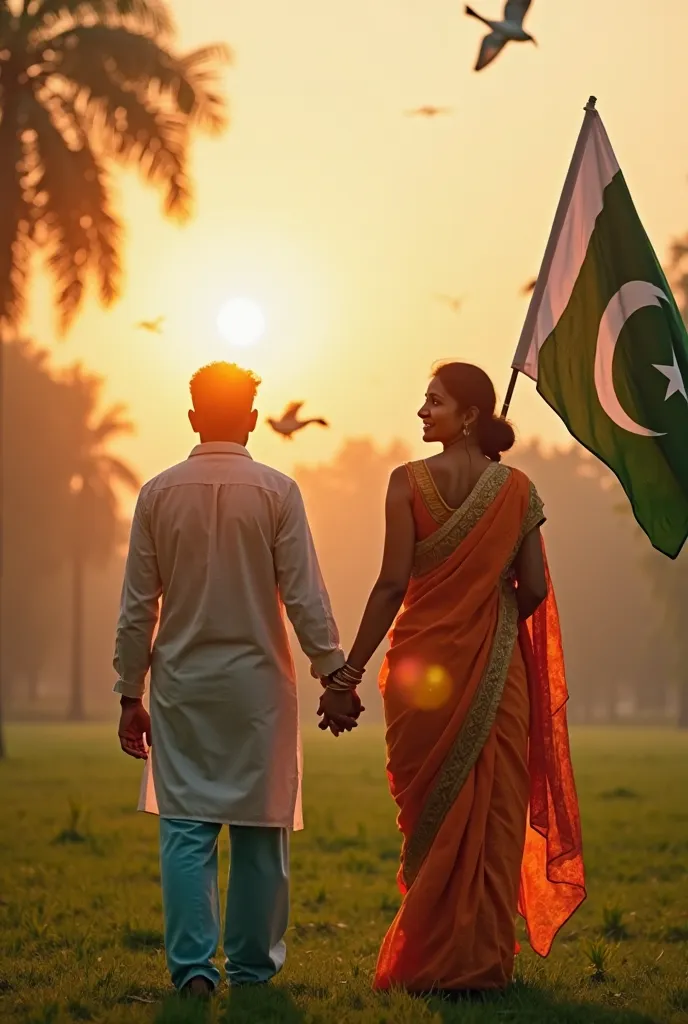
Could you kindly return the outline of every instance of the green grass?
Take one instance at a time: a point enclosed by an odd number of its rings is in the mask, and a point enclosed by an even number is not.
[[[574,751],[583,812],[590,898],[559,937],[547,962],[526,951],[518,959],[518,980],[507,995],[456,1005],[371,992],[370,984],[379,942],[399,903],[394,881],[399,851],[393,807],[386,791],[381,733],[372,728],[336,741],[313,731],[306,736],[306,829],[293,842],[293,900],[287,968],[265,991],[221,991],[208,1009],[179,1002],[171,993],[165,969],[155,820],[135,813],[140,768],[119,753],[113,727],[15,726],[9,730],[10,759],[0,767],[0,1023],[57,1024],[74,1021],[184,1024],[232,1022],[405,1024],[409,1022],[638,1024],[688,1021],[688,737],[672,732],[589,730],[574,733]]]

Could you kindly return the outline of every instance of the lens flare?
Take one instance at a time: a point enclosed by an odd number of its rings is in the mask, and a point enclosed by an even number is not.
[[[394,681],[404,702],[419,710],[436,710],[444,706],[451,696],[452,688],[452,680],[450,675],[442,665],[429,665],[419,658],[410,657],[400,661],[394,668]]]
[[[452,681],[448,672],[440,665],[428,666],[416,695],[416,706],[422,710],[436,710],[445,705],[451,695]]]

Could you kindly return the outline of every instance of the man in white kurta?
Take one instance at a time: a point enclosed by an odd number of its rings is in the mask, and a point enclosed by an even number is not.
[[[220,977],[212,961],[218,945],[217,842],[222,825],[229,824],[232,855],[224,944],[229,980],[234,984],[265,982],[282,967],[288,908],[288,831],[301,828],[301,760],[296,683],[283,612],[285,608],[302,648],[320,677],[334,673],[345,661],[319,567],[300,492],[294,480],[252,459],[245,446],[257,418],[252,406],[258,381],[230,364],[214,364],[199,371],[190,384],[194,409],[188,416],[202,439],[187,459],[146,483],[139,495],[132,526],[116,643],[117,692],[122,695],[121,743],[127,753],[147,758],[140,807],[160,815],[162,879],[167,960],[176,987],[198,992],[215,987]],[[148,669],[151,673],[149,722],[142,701]],[[162,596],[158,632],[153,641]]]

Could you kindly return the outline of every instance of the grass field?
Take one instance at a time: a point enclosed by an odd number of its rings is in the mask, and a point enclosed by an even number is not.
[[[335,741],[314,731],[306,738],[306,829],[293,842],[293,902],[287,966],[274,984],[262,991],[221,991],[208,1008],[178,1001],[171,993],[163,962],[156,820],[135,812],[140,767],[119,753],[113,727],[14,726],[8,732],[11,757],[0,769],[0,1023],[59,1024],[70,1021],[194,1024],[204,1021],[367,1024],[528,1022],[609,1024],[688,1021],[688,737],[673,732],[589,730],[574,733],[574,751],[583,812],[589,889],[588,901],[560,936],[547,962],[526,951],[518,959],[518,981],[507,995],[456,1005],[397,994],[379,997],[369,990],[377,947],[398,903],[394,880],[399,848],[384,772],[381,734],[374,729]]]

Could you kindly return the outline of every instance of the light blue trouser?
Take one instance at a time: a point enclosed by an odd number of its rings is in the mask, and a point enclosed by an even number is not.
[[[231,862],[227,895],[224,946],[228,982],[235,984],[253,984],[267,981],[282,968],[287,950],[283,938],[287,928],[289,908],[289,831],[284,828],[230,826]],[[166,958],[173,983],[178,990],[195,976],[204,976],[217,986],[221,976],[211,960],[216,954],[220,936],[220,913],[218,883],[218,840],[223,825],[187,820],[160,818],[160,845]]]

